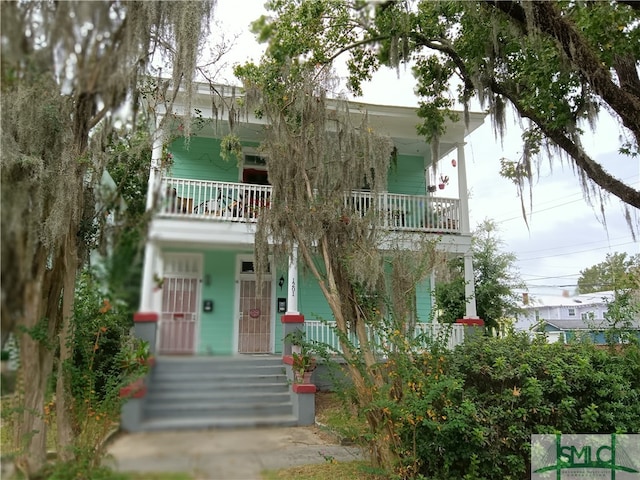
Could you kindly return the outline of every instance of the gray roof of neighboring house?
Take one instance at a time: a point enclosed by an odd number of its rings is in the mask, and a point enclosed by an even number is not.
[[[555,327],[561,330],[606,330],[612,328],[611,323],[607,320],[599,319],[587,321],[580,319],[561,319],[555,320],[544,320],[544,323]],[[635,320],[631,322],[631,328],[635,330],[640,330],[640,320]],[[624,328],[621,324],[618,328]]]
[[[519,306],[526,309],[532,309],[544,307],[565,307],[578,306],[601,305],[614,299],[614,291],[602,291],[572,296],[554,295],[529,295],[527,305],[521,300]]]

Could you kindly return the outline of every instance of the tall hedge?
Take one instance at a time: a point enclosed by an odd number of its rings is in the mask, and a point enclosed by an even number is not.
[[[425,353],[413,360],[414,369],[399,373],[409,385],[393,413],[398,426],[407,465],[399,471],[432,479],[530,479],[530,438],[533,433],[640,433],[640,350],[637,345],[603,348],[587,343],[551,344],[517,335],[504,339],[484,338],[464,345],[451,352]]]

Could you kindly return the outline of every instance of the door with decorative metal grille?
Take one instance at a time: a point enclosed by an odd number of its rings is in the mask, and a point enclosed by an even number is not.
[[[271,346],[271,280],[264,280],[261,289],[255,279],[247,279],[240,279],[240,304],[239,337],[238,353],[269,353]]]
[[[160,354],[194,354],[196,350],[196,341],[198,317],[198,304],[200,280],[201,258],[195,255],[172,255],[165,259],[164,279],[162,289],[162,310],[160,320],[158,349]]]

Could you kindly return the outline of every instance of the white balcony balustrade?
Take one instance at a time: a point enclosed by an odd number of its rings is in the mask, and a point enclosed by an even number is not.
[[[172,217],[218,221],[245,222],[256,222],[261,210],[270,207],[272,190],[270,186],[228,182],[208,181],[163,177],[161,186],[158,213],[159,217]],[[350,195],[345,197],[345,207],[361,217],[367,215],[371,210],[379,216],[381,226],[390,230],[420,231],[438,233],[460,233],[460,203],[459,199],[435,198],[425,195],[416,195],[394,194],[385,192],[377,195],[363,191],[355,191]]]

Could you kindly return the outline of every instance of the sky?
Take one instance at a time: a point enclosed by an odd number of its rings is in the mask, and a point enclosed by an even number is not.
[[[640,245],[635,241],[624,217],[621,202],[612,196],[605,203],[603,223],[599,204],[592,208],[584,198],[578,179],[567,161],[563,165],[554,158],[552,169],[548,158],[542,158],[538,175],[534,181],[532,207],[526,195],[529,228],[522,217],[520,197],[514,184],[499,176],[500,158],[517,160],[522,153],[519,120],[513,116],[507,124],[507,133],[502,140],[496,138],[491,127],[491,119],[487,117],[483,125],[466,138],[465,155],[467,167],[467,181],[470,194],[470,222],[473,229],[485,219],[495,220],[499,229],[498,234],[503,243],[501,251],[516,254],[515,266],[531,294],[562,294],[564,290],[573,293],[581,271],[605,260],[607,254],[627,252],[628,256],[640,253]],[[263,0],[218,0],[215,17],[220,23],[219,27],[232,37],[237,36],[234,46],[224,60],[230,65],[250,60],[258,61],[263,50],[248,30],[248,22],[264,13]],[[586,150],[611,173],[636,188],[640,188],[640,167],[638,161],[618,154],[619,128],[611,118],[605,118],[599,124],[597,132],[585,136],[583,143]],[[369,103],[409,106],[417,106],[418,99],[413,92],[415,82],[410,72],[385,69],[376,74],[371,82],[363,87],[363,96],[357,99]],[[455,184],[456,170],[448,160],[441,163],[442,173],[451,177],[450,188]],[[632,221],[637,232],[640,228],[640,212],[632,207]],[[236,83],[231,74],[223,73],[220,81]]]

